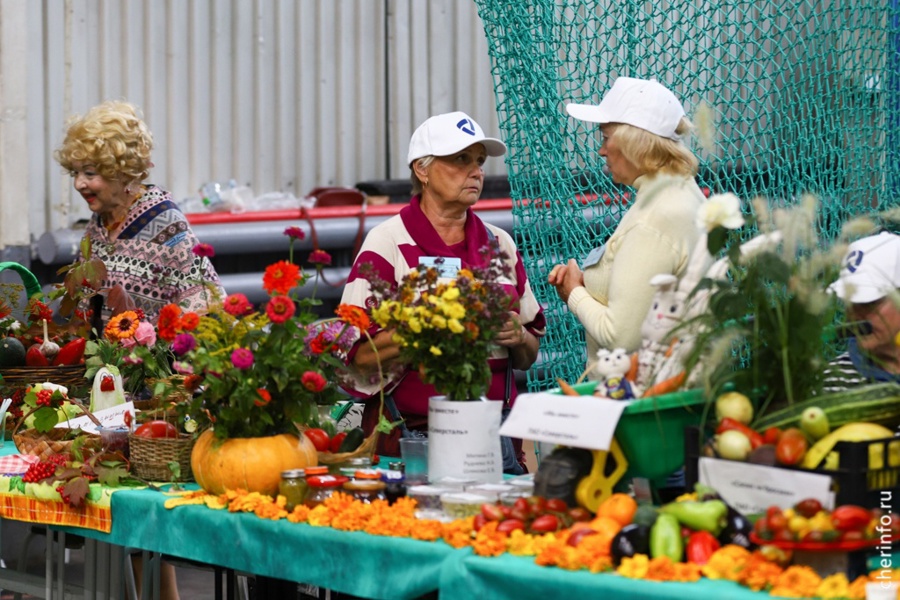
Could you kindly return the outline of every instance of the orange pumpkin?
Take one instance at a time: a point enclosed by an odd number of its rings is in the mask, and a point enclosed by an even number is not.
[[[311,441],[305,436],[283,434],[275,436],[254,438],[233,438],[222,441],[217,440],[212,430],[207,430],[198,437],[191,454],[191,467],[197,483],[209,493],[222,494],[226,489],[254,491],[273,496],[277,494],[282,471],[317,465],[317,453]]]
[[[608,517],[615,520],[622,526],[630,524],[637,510],[637,502],[633,497],[625,493],[614,493],[603,501],[598,507],[596,513],[597,517]]]

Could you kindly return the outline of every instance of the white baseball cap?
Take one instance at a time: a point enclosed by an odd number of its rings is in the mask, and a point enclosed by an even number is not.
[[[407,164],[411,165],[413,161],[426,156],[448,156],[460,151],[476,143],[483,143],[488,156],[503,156],[506,151],[506,145],[498,139],[486,137],[481,127],[467,115],[460,111],[431,116],[415,130],[410,141]]]
[[[828,288],[845,301],[857,304],[875,302],[900,287],[900,236],[886,232],[878,234],[862,238],[850,244],[843,262],[839,278]]]
[[[570,103],[566,105],[566,110],[570,116],[583,121],[602,124],[611,123],[624,123],[643,129],[659,136],[678,141],[681,137],[675,132],[680,121],[686,114],[680,102],[670,90],[655,80],[646,80],[619,76],[598,105]]]

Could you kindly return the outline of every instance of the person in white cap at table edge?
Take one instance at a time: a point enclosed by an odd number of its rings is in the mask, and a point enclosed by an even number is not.
[[[374,299],[367,277],[374,275],[387,282],[399,283],[411,270],[443,257],[443,267],[468,268],[485,262],[480,251],[495,238],[508,257],[510,277],[504,287],[513,298],[513,310],[496,341],[503,351],[490,360],[492,377],[486,398],[511,402],[516,396],[515,382],[511,378],[511,369],[527,369],[534,363],[545,327],[544,316],[526,277],[523,262],[510,235],[498,227],[483,222],[471,209],[481,195],[484,179],[483,166],[487,158],[505,155],[506,146],[499,140],[485,136],[480,126],[465,113],[453,112],[430,117],[415,130],[410,141],[407,163],[410,167],[413,197],[398,215],[374,227],[368,234],[354,263],[340,302],[367,308],[373,306]],[[384,371],[393,375],[393,381],[378,382],[376,354],[367,341],[362,340],[351,353],[350,362],[357,372],[353,387],[346,391],[360,398],[373,398],[383,384],[391,396],[386,398],[388,417],[392,422],[403,416],[404,427],[415,435],[427,431],[428,397],[437,393],[434,388],[422,382],[416,369],[406,366],[400,375],[390,366],[398,361],[399,347],[392,339],[392,331],[373,329],[371,333]],[[523,473],[524,457],[520,446],[513,448],[514,441],[505,438],[502,443],[505,473]],[[397,427],[393,436],[379,436],[378,454],[399,456]],[[362,425],[368,436],[378,421],[378,401],[366,403]],[[361,272],[360,267],[370,263],[372,273]]]
[[[573,118],[601,125],[602,141],[599,151],[614,182],[636,188],[637,193],[630,207],[607,242],[583,258],[581,269],[575,258],[553,267],[548,277],[549,282],[585,328],[588,362],[592,363],[599,349],[622,348],[629,352],[638,350],[641,324],[650,308],[654,291],[649,281],[657,274],[683,275],[691,253],[701,233],[694,220],[705,197],[694,179],[699,161],[682,141],[692,128],[681,104],[672,92],[656,81],[619,77],[598,105],[568,104],[565,109]]]
[[[857,332],[848,342],[847,350],[831,361],[824,374],[823,392],[832,392],[870,383],[885,381],[900,381],[900,347],[896,344],[900,326],[900,236],[886,231],[854,241],[849,245],[839,277],[829,288],[846,303],[847,320],[852,322],[867,321],[871,327]]]

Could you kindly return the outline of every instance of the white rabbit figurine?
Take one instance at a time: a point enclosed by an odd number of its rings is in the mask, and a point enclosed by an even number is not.
[[[635,397],[630,382],[625,376],[631,367],[631,359],[624,349],[618,348],[613,350],[601,349],[597,352],[597,361],[595,367],[599,382],[595,389],[594,394],[596,396],[617,400],[633,399]]]

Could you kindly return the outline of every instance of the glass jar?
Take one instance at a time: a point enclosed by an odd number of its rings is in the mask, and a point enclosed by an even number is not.
[[[342,489],[343,484],[347,482],[348,478],[343,476],[327,475],[318,475],[307,478],[308,491],[304,503],[307,507],[314,508],[326,500],[337,491]]]
[[[324,465],[318,465],[316,466],[309,466],[304,469],[307,479],[312,476],[325,475],[329,473],[329,468]]]
[[[385,484],[385,496],[389,504],[394,504],[398,498],[407,497],[407,491],[405,483],[405,478],[402,472],[392,470],[381,473],[381,479]]]
[[[279,484],[279,494],[286,498],[285,510],[289,512],[293,511],[294,507],[303,504],[307,495],[308,487],[304,469],[284,470],[281,475],[281,480]]]
[[[329,471],[333,474],[343,474],[347,471],[350,471],[351,476],[356,470],[372,467],[372,461],[370,457],[366,456],[361,456],[359,457],[353,457],[329,466]]]
[[[386,500],[385,492],[386,484],[380,480],[362,479],[355,478],[348,481],[343,484],[343,489],[355,499],[365,504],[369,504],[376,500]]]

